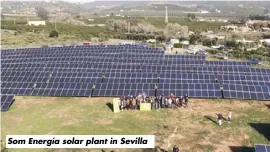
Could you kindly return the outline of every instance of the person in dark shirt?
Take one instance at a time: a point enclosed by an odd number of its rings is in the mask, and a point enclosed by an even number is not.
[[[188,103],[189,99],[188,101],[188,95],[186,93],[184,97],[185,101],[186,107],[188,107]]]
[[[222,125],[222,121],[223,117],[221,113],[219,113],[218,116],[218,125],[221,126]]]
[[[179,148],[175,145],[173,148],[173,152],[179,152]]]

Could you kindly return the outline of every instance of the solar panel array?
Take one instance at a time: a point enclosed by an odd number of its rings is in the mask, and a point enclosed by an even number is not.
[[[255,145],[255,152],[270,152],[270,145]]]
[[[232,98],[247,99],[270,100],[270,68],[253,68],[250,62],[244,61],[240,62],[236,61],[206,61],[205,56],[193,55],[169,55],[165,54],[163,49],[157,48],[150,48],[146,46],[138,45],[97,45],[95,46],[76,46],[45,48],[30,48],[7,50],[1,50],[1,82],[2,94],[42,96],[109,96],[134,95],[140,92],[145,92],[151,96],[173,93],[177,96],[183,95],[187,93],[190,97],[203,98]],[[219,88],[223,86],[223,91]]]

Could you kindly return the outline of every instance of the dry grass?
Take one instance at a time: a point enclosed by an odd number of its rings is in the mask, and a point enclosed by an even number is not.
[[[12,134],[74,134],[78,135],[115,134],[154,134],[156,138],[157,151],[167,150],[176,145],[180,146],[181,151],[192,152],[199,152],[212,151],[223,152],[231,151],[230,146],[246,146],[250,147],[257,143],[270,143],[266,138],[251,127],[249,123],[270,123],[270,112],[268,108],[260,102],[252,101],[224,100],[214,100],[192,99],[189,108],[153,110],[149,112],[133,111],[126,111],[114,114],[106,104],[112,101],[112,98],[67,98],[45,97],[16,97],[16,100],[8,112],[2,112],[2,139],[5,139],[5,135]],[[225,116],[230,108],[233,113],[233,122],[230,124],[225,121],[223,126],[219,127],[216,123],[216,113],[222,112]],[[61,149],[26,149],[12,149],[8,151],[58,151],[68,152],[75,150]],[[127,152],[128,151],[141,152],[152,151],[143,149],[117,149],[113,151]],[[86,149],[77,149],[74,151],[90,151]],[[91,151],[101,151],[100,149],[92,150]],[[104,151],[111,151],[105,148]]]

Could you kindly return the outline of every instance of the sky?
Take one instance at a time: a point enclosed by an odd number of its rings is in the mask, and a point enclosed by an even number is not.
[[[82,3],[96,1],[157,1],[155,0],[60,0],[63,1],[74,3]],[[240,1],[238,0],[167,0],[168,1]],[[7,1],[46,1],[44,0],[4,0]],[[257,1],[255,0],[240,0],[242,1]],[[261,1],[270,1],[270,0],[258,0]],[[163,1],[167,1],[165,0],[163,0]],[[0,0],[1,1],[3,0]]]

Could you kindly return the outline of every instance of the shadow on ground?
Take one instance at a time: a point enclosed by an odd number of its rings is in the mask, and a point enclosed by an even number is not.
[[[254,147],[250,147],[238,146],[229,146],[229,148],[230,148],[232,152],[255,152],[255,148]]]
[[[249,123],[249,125],[259,133],[263,135],[267,140],[270,140],[270,133],[269,129],[270,127],[270,123]]]
[[[270,104],[265,104],[265,105],[270,111]]]
[[[204,118],[206,118],[208,120],[212,121],[213,123],[218,125],[217,121],[216,121],[212,118],[208,116],[204,116]]]
[[[106,104],[111,111],[113,112],[113,104],[109,102],[107,103]]]

